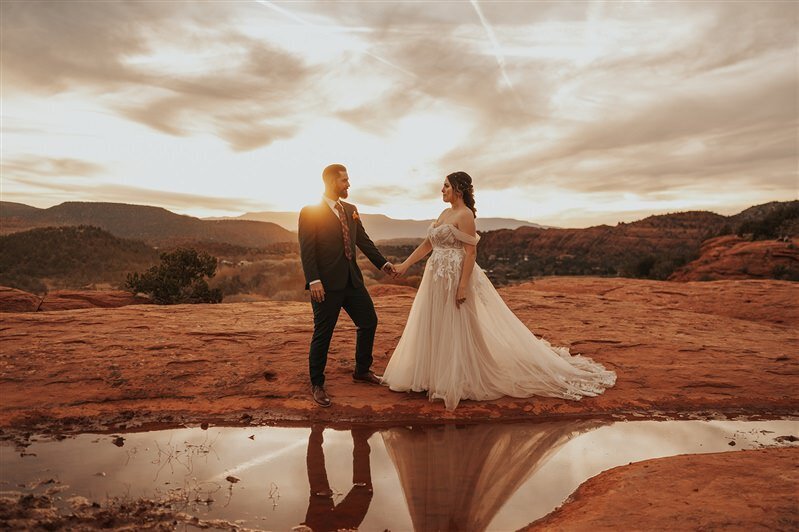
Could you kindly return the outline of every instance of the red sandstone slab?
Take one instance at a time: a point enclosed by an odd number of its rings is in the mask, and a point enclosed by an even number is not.
[[[722,281],[710,283],[682,283],[596,278],[553,278],[500,290],[508,304],[535,334],[598,360],[618,372],[618,385],[601,396],[574,402],[554,398],[504,399],[479,403],[466,401],[453,413],[446,412],[440,402],[430,403],[422,394],[402,394],[350,381],[356,331],[344,314],[332,343],[327,372],[333,408],[321,410],[310,401],[307,379],[307,351],[312,327],[309,303],[273,302],[173,306],[137,305],[113,309],[95,308],[58,312],[4,313],[0,359],[0,426],[46,426],[58,420],[71,419],[76,431],[86,424],[172,420],[239,419],[259,421],[406,421],[618,415],[651,417],[660,414],[692,416],[711,413],[777,416],[796,413],[799,402],[799,334],[796,325],[799,284],[775,281]],[[410,293],[375,298],[380,321],[375,347],[375,370],[382,371],[401,334],[414,295]]]
[[[521,530],[533,531],[662,530],[799,530],[799,503],[796,498],[799,487],[799,448],[774,448],[712,454],[684,455],[643,461],[605,471],[583,483],[560,508]]]

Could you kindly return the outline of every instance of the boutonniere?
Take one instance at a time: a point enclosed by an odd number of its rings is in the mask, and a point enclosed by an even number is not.
[[[358,213],[357,210],[354,210],[352,214],[352,219],[356,222],[358,222],[360,218]]]

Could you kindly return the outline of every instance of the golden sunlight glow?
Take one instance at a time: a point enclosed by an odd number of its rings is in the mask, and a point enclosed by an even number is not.
[[[291,3],[264,1],[227,4],[149,4],[147,10],[101,4],[2,3],[2,199],[44,207],[71,200],[143,203],[197,216],[235,215],[258,210],[295,211],[321,195],[321,168],[335,161],[349,166],[352,185],[349,196],[363,211],[401,218],[432,218],[444,207],[437,191],[445,174],[458,169],[473,174],[480,216],[519,218],[548,225],[579,226],[627,221],[657,213],[699,208],[730,215],[755,203],[796,198],[799,149],[796,139],[799,51],[794,34],[799,5],[784,2],[736,3],[607,3],[557,4],[470,2],[419,6],[400,3],[348,4],[311,2]],[[116,24],[122,11],[128,24]]]

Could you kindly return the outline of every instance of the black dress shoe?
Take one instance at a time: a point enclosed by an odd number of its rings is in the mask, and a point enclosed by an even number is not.
[[[360,374],[353,373],[352,377],[354,382],[361,382],[380,385],[382,382],[382,378],[378,376],[372,371],[368,371]]]
[[[313,385],[312,388],[312,395],[313,399],[316,403],[322,407],[331,407],[331,401],[326,392],[323,386]]]

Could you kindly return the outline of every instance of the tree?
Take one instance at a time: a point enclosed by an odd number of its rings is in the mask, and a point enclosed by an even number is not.
[[[195,249],[187,248],[179,248],[171,252],[165,252],[160,255],[161,264],[150,268],[143,274],[135,273],[127,275],[125,287],[133,293],[144,293],[150,295],[156,303],[163,304],[196,303],[219,303],[222,299],[222,290],[209,288],[206,278],[212,278],[216,272],[217,262],[216,258],[204,252],[198,253]]]

